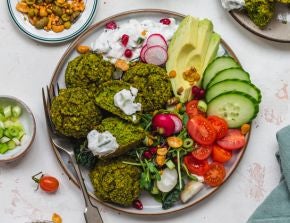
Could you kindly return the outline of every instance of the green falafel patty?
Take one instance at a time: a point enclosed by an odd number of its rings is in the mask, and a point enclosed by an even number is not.
[[[140,115],[142,113],[138,111],[133,115],[126,115],[119,107],[115,106],[114,101],[114,95],[124,89],[130,90],[131,85],[122,81],[118,80],[113,80],[105,83],[99,86],[98,90],[95,97],[96,103],[99,107],[123,119],[131,122],[138,123],[140,119]],[[143,105],[140,100],[140,95],[139,92],[135,100],[136,102],[140,102],[142,106],[141,109],[143,109]]]
[[[266,27],[274,16],[275,2],[272,0],[245,0],[245,8],[249,17],[258,27],[262,29]]]
[[[126,158],[119,157],[118,159],[113,159],[105,161],[99,161],[96,166],[94,170],[90,174],[90,178],[95,190],[95,195],[100,199],[104,201],[110,202],[124,206],[130,206],[135,199],[137,199],[140,193],[140,180],[141,172],[139,168],[135,166],[123,163],[126,159]]]
[[[101,84],[111,79],[114,71],[114,66],[109,62],[103,59],[102,55],[93,53],[87,53],[89,54],[84,54],[77,57],[68,63],[65,73],[65,81],[67,88],[76,87],[80,87],[94,90]]]
[[[139,90],[140,95],[142,103],[142,110],[145,112],[153,111],[156,110],[161,109],[172,96],[172,87],[166,71],[166,70],[158,66],[152,64],[138,63],[134,63],[124,75],[122,80],[130,84]]]
[[[94,98],[91,92],[85,89],[79,88],[69,88],[67,89],[61,89],[58,96],[53,99],[51,109],[51,117],[57,131],[62,134],[66,136],[77,138],[81,138],[86,136],[88,132],[101,122],[102,117],[99,109],[95,103]]]
[[[119,147],[115,152],[103,157],[105,159],[119,156],[125,153],[131,149],[133,149],[140,145],[144,139],[146,134],[145,130],[140,126],[132,124],[121,119],[116,117],[108,117],[110,118],[103,119],[100,125],[99,124],[96,128],[97,131],[102,132],[108,131],[116,138],[117,142],[119,145]]]

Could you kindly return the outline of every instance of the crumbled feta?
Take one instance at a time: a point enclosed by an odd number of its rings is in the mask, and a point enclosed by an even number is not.
[[[108,131],[101,133],[96,130],[93,130],[89,132],[87,136],[88,143],[88,147],[92,152],[95,156],[101,157],[112,153],[116,151],[119,146],[115,137]]]
[[[141,111],[141,103],[136,103],[134,102],[136,97],[138,93],[138,89],[134,88],[135,87],[130,87],[130,90],[124,89],[120,91],[114,95],[114,104],[115,106],[120,108],[126,115],[132,115],[136,113],[137,111]]]

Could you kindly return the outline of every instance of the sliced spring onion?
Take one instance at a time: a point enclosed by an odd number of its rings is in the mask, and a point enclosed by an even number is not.
[[[4,128],[3,130],[0,126],[0,138],[2,138],[4,134]]]
[[[187,149],[187,148],[191,148],[192,147],[194,142],[193,141],[192,139],[188,138],[186,138],[183,142],[183,147]]]
[[[166,166],[170,169],[174,169],[175,167],[175,165],[172,160],[168,160],[166,163]]]
[[[16,147],[16,143],[12,140],[10,140],[7,144],[7,145],[9,149],[10,150],[14,149]]]
[[[12,109],[12,116],[16,118],[18,118],[21,114],[22,111],[20,107],[18,106],[14,106]]]
[[[199,100],[197,106],[197,107],[200,111],[205,112],[207,111],[207,105],[205,101],[201,100]]]
[[[6,153],[9,149],[7,144],[1,144],[0,142],[0,154],[2,154]]]
[[[11,117],[12,113],[12,108],[9,104],[9,106],[4,107],[3,112],[5,117],[7,118]]]
[[[16,138],[11,139],[14,141],[17,146],[21,144],[21,142]]]
[[[10,138],[9,138],[5,136],[0,139],[0,143],[5,143],[10,141]]]

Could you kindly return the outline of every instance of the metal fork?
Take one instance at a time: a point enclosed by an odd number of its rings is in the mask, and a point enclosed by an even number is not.
[[[46,121],[48,131],[51,141],[55,147],[64,152],[69,156],[73,167],[76,172],[77,176],[77,180],[79,181],[80,186],[85,202],[86,206],[84,212],[84,216],[87,223],[103,223],[103,221],[99,211],[97,207],[92,204],[88,194],[80,168],[77,163],[73,149],[73,145],[71,141],[66,137],[58,134],[53,123],[50,115],[50,111],[52,100],[56,95],[55,90],[55,86],[51,85],[52,90],[51,92],[48,86],[46,88],[47,99],[46,97],[44,88],[42,88],[42,95]],[[59,92],[59,87],[57,83],[57,89]]]

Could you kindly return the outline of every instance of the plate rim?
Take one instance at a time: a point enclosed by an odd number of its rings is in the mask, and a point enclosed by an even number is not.
[[[34,40],[44,43],[59,43],[66,42],[75,38],[83,32],[91,23],[92,22],[99,4],[99,0],[94,0],[92,10],[84,24],[82,24],[80,28],[73,33],[70,34],[66,36],[59,38],[47,38],[36,35],[30,32],[23,26],[18,22],[18,20],[13,12],[11,2],[11,0],[7,0],[7,5],[10,17],[18,29],[24,34]],[[90,1],[92,0],[88,0]]]
[[[258,32],[253,28],[252,27],[247,25],[243,22],[242,21],[239,17],[240,10],[230,10],[229,13],[235,21],[247,30],[256,35],[260,37],[274,42],[285,43],[290,43],[290,38],[289,40],[276,38],[270,37],[269,36],[262,33]]]
[[[50,81],[49,89],[52,93],[52,89],[55,85],[56,80],[59,76],[59,69],[64,65],[67,55],[71,53],[75,48],[82,40],[86,39],[86,36],[90,34],[95,28],[102,26],[108,22],[108,21],[122,19],[127,16],[137,15],[147,13],[156,13],[165,14],[181,18],[182,20],[186,15],[176,12],[167,10],[159,9],[136,9],[138,10],[133,10],[121,12],[122,13],[115,14],[100,21],[95,23],[73,41],[66,50],[60,59],[54,71]],[[246,138],[246,144],[237,156],[237,160],[231,169],[232,169],[227,176],[222,184],[218,187],[213,188],[213,190],[209,193],[192,203],[187,205],[183,205],[179,208],[173,209],[162,210],[158,212],[140,212],[140,210],[134,210],[130,209],[126,210],[125,208],[106,202],[102,201],[94,196],[91,192],[88,192],[91,198],[95,201],[105,206],[113,209],[113,210],[132,215],[136,215],[149,216],[149,215],[156,216],[175,213],[189,208],[201,202],[210,196],[214,194],[220,188],[224,185],[235,171],[242,159],[247,148],[248,142],[250,141],[251,129]],[[70,180],[80,189],[79,183],[67,167],[62,158],[58,149],[54,146],[50,137],[49,138],[50,142],[52,146],[54,152],[60,165]],[[225,41],[221,37],[221,43],[227,50],[234,59],[240,64],[240,62],[237,57],[233,51]]]

